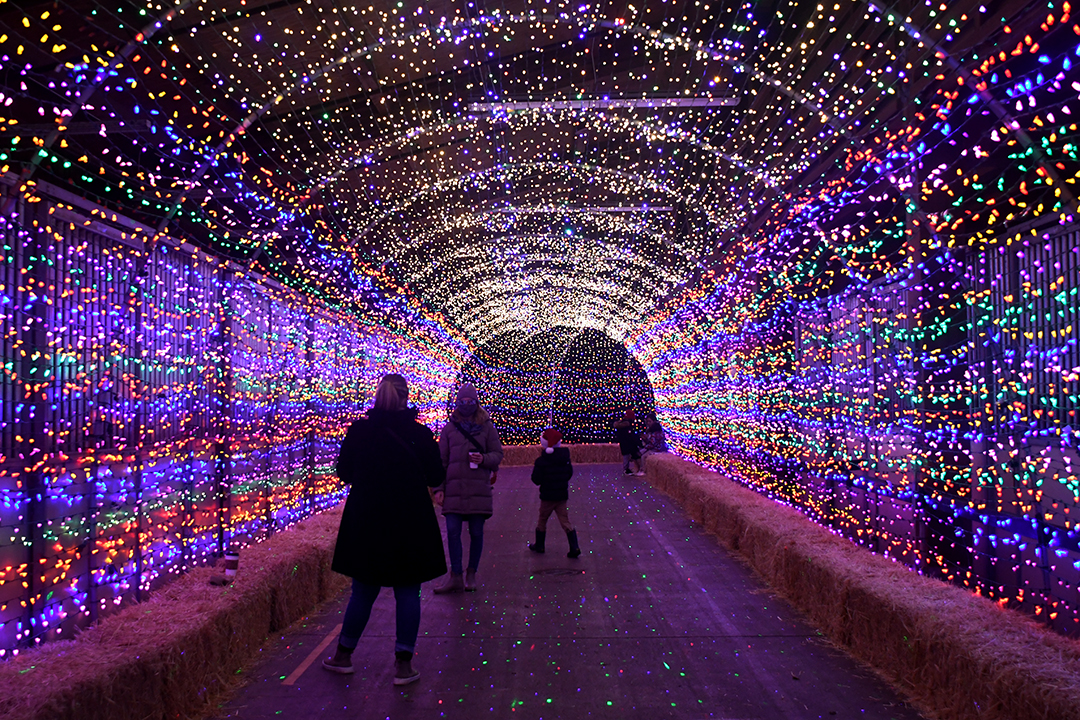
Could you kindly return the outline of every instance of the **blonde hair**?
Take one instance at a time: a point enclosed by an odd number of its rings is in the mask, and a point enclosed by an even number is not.
[[[399,374],[388,374],[382,378],[376,389],[374,407],[378,409],[392,411],[403,409],[407,407],[409,392],[407,380]]]

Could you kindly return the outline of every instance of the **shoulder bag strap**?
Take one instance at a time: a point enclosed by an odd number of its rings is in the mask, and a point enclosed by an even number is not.
[[[473,435],[466,431],[462,425],[456,421],[450,421],[476,449],[479,453],[484,454],[486,451],[480,444]]]

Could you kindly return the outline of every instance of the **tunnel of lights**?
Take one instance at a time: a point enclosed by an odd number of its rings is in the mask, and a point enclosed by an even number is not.
[[[370,404],[377,377],[392,370],[408,376],[421,420],[438,429],[459,382],[474,380],[509,442],[528,443],[550,422],[576,442],[610,442],[610,422],[626,407],[658,414],[673,452],[724,473],[874,551],[1027,613],[1063,633],[1080,634],[1079,423],[1080,238],[1075,183],[1080,173],[1080,20],[1067,2],[878,0],[641,2],[302,0],[154,3],[0,2],[0,345],[0,656],[73,632],[184,572],[339,502],[345,493],[331,468],[344,427]]]

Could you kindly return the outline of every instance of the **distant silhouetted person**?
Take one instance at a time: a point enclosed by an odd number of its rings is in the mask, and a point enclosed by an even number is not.
[[[633,426],[635,415],[633,409],[627,409],[622,418],[613,424],[616,431],[616,440],[619,445],[623,460],[624,475],[643,475],[641,456],[641,443],[637,432]],[[631,470],[631,462],[637,467],[636,471]]]
[[[407,407],[409,391],[405,377],[393,374],[383,377],[376,391],[374,406],[364,419],[352,423],[342,444],[337,466],[338,476],[350,486],[335,547],[331,569],[353,579],[353,591],[345,612],[336,654],[322,664],[328,670],[346,675],[353,672],[351,656],[370,617],[371,609],[382,587],[393,587],[396,603],[395,685],[409,684],[420,677],[411,662],[419,628],[421,583],[439,577],[446,572],[441,535],[428,488],[442,484],[445,475],[433,433],[416,421],[417,411]]]
[[[643,457],[653,454],[669,452],[663,428],[659,422],[655,413],[651,413],[647,416],[644,440],[644,450]]]
[[[467,382],[457,391],[453,413],[438,438],[442,464],[446,468],[444,485],[436,489],[435,501],[441,504],[446,521],[447,543],[451,566],[450,575],[446,582],[435,590],[437,594],[477,590],[476,576],[482,551],[484,523],[493,513],[492,488],[496,472],[503,457],[501,441],[487,411],[479,405],[477,390]],[[463,581],[461,527],[468,522],[470,541],[468,568]]]
[[[533,483],[538,485],[541,500],[538,521],[535,532],[535,543],[529,545],[529,549],[537,553],[545,553],[546,528],[550,515],[554,512],[567,535],[569,546],[568,558],[577,558],[581,554],[577,534],[569,519],[567,509],[569,482],[573,474],[573,469],[569,449],[561,446],[561,432],[551,428],[544,431],[540,441],[542,452],[535,461],[531,477]]]

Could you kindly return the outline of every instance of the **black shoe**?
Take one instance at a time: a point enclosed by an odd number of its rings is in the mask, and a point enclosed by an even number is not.
[[[536,530],[535,533],[535,543],[528,546],[530,550],[536,553],[541,554],[545,553],[546,531]]]
[[[407,685],[420,679],[420,673],[411,666],[412,653],[405,651],[395,651],[395,675],[392,683],[396,686]]]
[[[566,531],[569,544],[569,551],[566,556],[569,558],[578,558],[581,554],[581,550],[579,546],[577,534],[576,530]]]
[[[434,594],[457,593],[464,592],[465,586],[462,573],[455,573],[451,571],[448,580],[442,585],[434,588]]]
[[[351,661],[351,657],[353,650],[346,648],[339,643],[334,656],[323,661],[323,667],[327,670],[339,674],[350,674],[354,673],[354,668]]]

